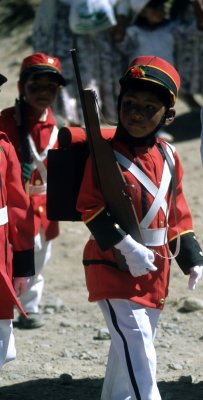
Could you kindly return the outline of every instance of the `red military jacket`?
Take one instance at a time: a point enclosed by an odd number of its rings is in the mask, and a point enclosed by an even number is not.
[[[100,190],[95,182],[91,155],[87,162],[76,207],[82,214],[82,218],[94,236],[90,238],[85,247],[83,261],[85,269],[87,287],[89,292],[89,301],[94,301],[109,298],[129,299],[145,306],[162,309],[164,305],[168,292],[171,252],[175,254],[177,262],[185,274],[189,273],[190,266],[203,265],[203,258],[201,250],[193,232],[192,217],[183,193],[182,185],[183,169],[175,149],[170,146],[171,157],[175,164],[176,184],[176,210],[174,210],[174,203],[170,194],[170,181],[171,177],[162,153],[158,145],[160,139],[151,147],[137,147],[130,151],[129,146],[114,139],[111,144],[119,157],[119,161],[136,211],[142,232],[146,238],[145,245],[155,250],[156,254],[154,263],[157,267],[157,271],[135,278],[127,271],[118,270],[112,249],[113,245],[119,242],[123,237],[116,229],[117,225],[110,213]],[[178,235],[180,239],[180,253],[176,255],[176,245]],[[128,160],[127,165],[131,165],[130,171],[122,160]],[[154,233],[159,235],[157,240],[153,239]],[[159,197],[163,198],[159,205]],[[164,182],[168,182],[167,187]],[[160,241],[160,233],[162,238]]]
[[[51,109],[46,110],[43,117],[39,121],[33,116],[32,109],[27,106],[26,121],[29,135],[31,151],[33,157],[32,168],[32,173],[30,181],[30,195],[31,201],[34,211],[35,235],[39,233],[41,227],[43,228],[46,240],[50,240],[59,235],[59,225],[57,221],[48,221],[46,214],[46,187],[47,165],[47,151],[51,148],[57,148],[57,132],[56,121],[53,116]],[[12,107],[2,111],[0,117],[0,129],[5,132],[6,132],[15,149],[20,160],[21,147],[20,138],[20,133],[17,124],[16,111],[14,107]]]
[[[14,305],[17,305],[20,310],[24,312],[12,286],[12,278],[30,276],[34,275],[34,223],[33,212],[29,198],[25,193],[21,177],[21,171],[19,162],[15,150],[5,134],[0,131],[0,254],[0,319],[12,319]]]

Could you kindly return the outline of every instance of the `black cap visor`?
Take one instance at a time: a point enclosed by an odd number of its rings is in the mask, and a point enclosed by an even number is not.
[[[66,86],[67,82],[60,72],[55,69],[51,67],[46,67],[34,66],[24,70],[20,75],[20,81],[25,82],[28,78],[31,75],[35,76],[39,75],[48,74],[52,74],[56,79],[59,83],[60,85],[65,86]]]

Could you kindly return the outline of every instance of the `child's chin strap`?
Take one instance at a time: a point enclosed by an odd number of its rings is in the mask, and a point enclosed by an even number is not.
[[[167,107],[159,123],[155,129],[150,133],[151,136],[156,134],[161,128],[165,123],[166,119],[168,118],[169,112],[169,107]]]

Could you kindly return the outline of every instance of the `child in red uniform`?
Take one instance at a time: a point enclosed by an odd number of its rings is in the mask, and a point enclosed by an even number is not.
[[[36,53],[25,58],[22,63],[18,85],[20,96],[17,106],[3,110],[0,117],[0,129],[7,133],[17,152],[22,168],[23,174],[25,181],[29,181],[29,194],[34,211],[35,233],[35,263],[36,275],[30,281],[28,289],[21,297],[21,301],[27,314],[30,316],[27,320],[22,313],[19,317],[19,326],[22,328],[39,328],[43,323],[39,310],[39,306],[42,294],[44,283],[44,279],[41,272],[51,255],[51,242],[59,233],[58,222],[52,221],[48,221],[46,215],[46,182],[47,172],[46,167],[48,150],[57,147],[57,135],[58,131],[55,118],[50,107],[56,99],[60,86],[65,85],[65,81],[61,73],[61,66],[58,59],[42,53]]]
[[[15,151],[6,134],[0,131],[0,249],[1,253],[0,262],[0,368],[6,363],[16,358],[15,342],[13,332],[12,320],[14,315],[13,311],[15,304],[24,315],[23,308],[17,297],[23,294],[26,290],[30,277],[34,275],[34,223],[33,212],[30,203],[29,198],[25,193],[21,176],[21,168]],[[0,75],[0,86],[8,80],[2,75]]]
[[[97,301],[102,311],[111,335],[111,344],[101,398],[103,400],[161,400],[156,380],[156,352],[153,344],[158,318],[167,298],[170,266],[170,258],[172,253],[183,272],[189,276],[189,288],[193,290],[202,273],[203,255],[193,230],[192,219],[182,188],[183,169],[175,148],[161,139],[156,137],[156,133],[161,126],[168,125],[173,121],[175,114],[174,106],[181,80],[176,70],[165,60],[152,56],[142,56],[134,59],[120,82],[121,88],[118,100],[118,110],[119,122],[112,143],[115,155],[120,165],[136,210],[144,245],[137,242],[127,233],[123,231],[107,206],[105,200],[94,179],[94,171],[91,157],[88,159],[76,207],[82,214],[82,218],[92,234],[85,247],[83,261],[85,269],[87,287],[89,292],[89,301]],[[129,271],[120,270],[112,251],[114,247],[122,253],[128,266]]]

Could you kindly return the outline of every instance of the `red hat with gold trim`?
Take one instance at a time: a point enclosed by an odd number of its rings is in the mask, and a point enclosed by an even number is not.
[[[144,82],[150,82],[153,84],[159,85],[160,89],[162,87],[169,92],[171,101],[171,105],[174,105],[177,97],[180,86],[180,77],[178,73],[174,67],[164,59],[154,56],[138,56],[131,62],[128,69],[126,73],[120,80],[120,84],[122,89],[128,86],[129,88],[134,83],[143,81]]]
[[[61,70],[62,71],[60,62],[58,58],[50,56],[44,53],[40,52],[38,52],[27,57],[23,60],[20,71],[20,80],[21,82],[25,82],[28,77],[28,76],[32,75],[37,76],[35,75],[49,74],[53,74],[57,79],[60,84],[61,85],[65,86],[66,85],[66,81],[62,74]]]

